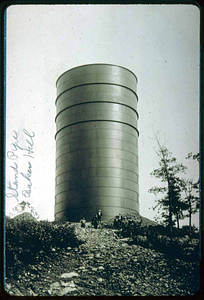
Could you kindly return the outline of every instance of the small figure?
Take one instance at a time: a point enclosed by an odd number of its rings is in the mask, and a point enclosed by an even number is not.
[[[124,220],[123,219],[123,217],[119,212],[119,216],[118,216],[120,221]]]
[[[114,226],[115,228],[119,228],[119,217],[117,214],[114,219]]]
[[[123,217],[120,213],[118,217],[119,225],[122,226]]]
[[[96,229],[97,229],[98,223],[96,216],[92,218],[91,223],[94,227]]]
[[[86,226],[86,221],[85,217],[83,217],[80,222],[81,224],[81,228],[85,228]]]
[[[99,210],[96,216],[98,221],[98,224],[101,224],[101,219],[103,215],[101,210]]]

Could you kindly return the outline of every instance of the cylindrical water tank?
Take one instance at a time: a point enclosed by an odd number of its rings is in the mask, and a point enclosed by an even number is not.
[[[77,222],[84,216],[88,222],[101,208],[104,221],[120,213],[139,211],[138,161],[138,153],[137,104],[138,98],[136,92],[137,79],[134,73],[123,67],[109,64],[92,64],[77,67],[67,71],[60,76],[57,81],[56,118],[56,176],[55,199],[55,220],[65,219],[71,222]]]

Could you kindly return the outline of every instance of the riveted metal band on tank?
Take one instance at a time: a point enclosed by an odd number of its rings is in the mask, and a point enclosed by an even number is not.
[[[84,216],[88,222],[100,208],[103,212],[103,220],[108,219],[120,213],[139,211],[138,135],[137,122],[138,118],[137,107],[138,98],[136,92],[137,78],[131,71],[123,67],[107,64],[91,64],[77,67],[67,71],[60,76],[57,81],[56,118],[56,158],[55,219],[66,219],[74,222],[78,221]]]

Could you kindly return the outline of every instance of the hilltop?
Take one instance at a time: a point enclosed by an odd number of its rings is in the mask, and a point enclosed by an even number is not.
[[[47,248],[39,248],[34,257],[27,255],[30,253],[27,248],[23,250],[23,245],[21,256],[16,245],[8,245],[12,241],[8,239],[7,248],[11,246],[9,254],[14,253],[14,260],[7,261],[6,290],[10,295],[29,296],[110,296],[120,295],[125,296],[131,295],[136,296],[150,296],[194,295],[199,289],[199,260],[198,256],[190,256],[183,257],[178,255],[168,256],[162,251],[155,250],[155,246],[151,244],[147,233],[143,234],[141,228],[151,229],[156,223],[138,215],[131,215],[132,227],[138,232],[137,236],[127,233],[131,231],[126,225],[126,231],[122,229],[115,229],[113,226],[113,220],[103,222],[99,229],[92,229],[88,222],[85,230],[81,228],[79,223],[73,223],[57,224],[54,222],[38,222],[21,218],[15,220],[15,226],[18,226],[21,237],[23,231],[25,237],[28,236],[30,231],[25,231],[25,227],[34,226],[38,226],[35,233],[36,237],[40,233],[38,238],[43,240],[43,243],[47,243]],[[11,232],[12,225],[14,221],[9,220],[8,232]],[[25,253],[30,260],[25,260]],[[53,240],[48,237],[52,235],[55,239]],[[186,237],[181,241],[184,245]],[[46,228],[46,232],[42,230],[42,228]],[[45,240],[41,237],[45,234]]]

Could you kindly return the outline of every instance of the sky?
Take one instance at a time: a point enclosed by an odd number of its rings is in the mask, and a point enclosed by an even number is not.
[[[159,159],[156,153],[157,147],[155,136],[159,137],[160,143],[169,149],[178,162],[185,164],[188,168],[185,178],[197,180],[199,172],[197,162],[184,159],[189,152],[197,153],[199,149],[199,83],[200,45],[199,41],[200,27],[200,12],[197,6],[191,5],[85,5],[10,5],[6,11],[6,192],[5,196],[6,206],[6,214],[10,214],[18,202],[27,201],[34,207],[41,219],[54,220],[55,158],[55,118],[56,80],[64,72],[74,67],[86,64],[97,63],[105,63],[119,65],[129,69],[138,77],[137,93],[139,98],[138,106],[139,120],[138,124],[139,134],[139,172],[140,214],[150,219],[154,219],[155,213],[151,208],[155,203],[155,196],[147,191],[153,186],[161,184],[159,180],[149,175],[158,165]],[[198,225],[198,216],[194,216],[193,222]]]

